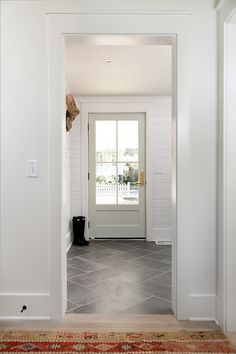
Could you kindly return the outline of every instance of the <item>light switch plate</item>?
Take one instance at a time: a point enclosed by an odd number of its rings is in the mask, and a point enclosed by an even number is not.
[[[28,160],[27,163],[27,177],[38,177],[38,160]]]

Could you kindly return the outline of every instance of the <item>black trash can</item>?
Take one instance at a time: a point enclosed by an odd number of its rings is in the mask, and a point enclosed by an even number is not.
[[[74,237],[73,244],[76,245],[81,246],[85,246],[89,244],[89,241],[86,240],[84,236],[85,228],[85,222],[86,218],[83,216],[75,216],[77,217],[73,217],[73,231]]]

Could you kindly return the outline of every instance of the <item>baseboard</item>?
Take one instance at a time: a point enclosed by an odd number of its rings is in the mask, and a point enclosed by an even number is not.
[[[172,229],[170,228],[153,228],[150,235],[147,240],[149,241],[164,242],[169,242],[171,243],[173,239],[172,234]]]
[[[223,307],[218,296],[216,296],[216,320],[218,325],[222,328],[224,329],[222,330],[226,330],[224,320],[223,311]]]
[[[0,294],[0,319],[43,319],[47,319],[53,316],[53,312],[52,299],[50,294]],[[27,309],[21,312],[23,306],[27,306]]]
[[[66,236],[66,252],[68,252],[72,244],[73,240],[73,236],[71,231],[70,230]]]
[[[199,321],[215,321],[216,317],[216,296],[214,295],[196,295],[193,294],[189,295],[189,318],[190,320]]]

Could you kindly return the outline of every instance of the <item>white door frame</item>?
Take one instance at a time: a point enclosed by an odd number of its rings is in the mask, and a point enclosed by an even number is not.
[[[51,291],[52,297],[55,301],[55,307],[52,312],[53,317],[63,317],[66,309],[66,261],[65,238],[65,225],[61,221],[65,212],[62,201],[63,188],[64,160],[63,162],[65,120],[64,115],[65,107],[64,103],[65,97],[64,36],[72,34],[82,35],[95,34],[117,34],[121,35],[141,33],[141,36],[165,37],[165,35],[176,36],[178,47],[176,61],[176,74],[180,78],[174,86],[174,103],[173,126],[176,131],[176,152],[178,160],[176,164],[177,176],[176,184],[173,188],[174,192],[172,202],[174,213],[174,220],[176,214],[176,233],[174,233],[173,262],[173,309],[177,319],[188,319],[191,315],[191,311],[196,313],[195,302],[199,298],[192,297],[190,302],[189,286],[190,272],[189,247],[190,219],[189,197],[190,193],[190,165],[189,152],[190,148],[188,124],[189,109],[188,82],[190,76],[188,72],[188,29],[190,13],[177,11],[168,13],[159,11],[147,13],[104,13],[48,14],[47,20],[49,51],[49,104],[50,180],[49,184],[50,198],[50,219],[51,251],[50,255],[51,269]],[[177,194],[177,200],[175,190]]]
[[[235,119],[235,114],[232,114],[232,108],[233,95],[234,97],[236,92],[232,92],[232,74],[235,82],[235,72],[232,73],[231,52],[232,41],[230,28],[229,28],[232,18],[236,13],[236,1],[231,0],[222,4],[222,9],[220,8],[219,20],[220,26],[220,35],[219,42],[222,52],[220,53],[219,102],[219,147],[219,173],[221,177],[219,182],[218,227],[218,276],[217,280],[218,284],[217,305],[217,318],[221,327],[226,331],[236,331],[236,319],[235,300],[236,296],[235,275],[235,268],[236,264],[235,257],[236,248],[235,235],[236,230],[235,217],[236,204],[235,181],[236,172],[235,165],[235,136],[236,132]]]
[[[88,119],[89,113],[121,113],[125,112],[127,113],[144,112],[146,115],[146,183],[147,181],[146,190],[146,240],[152,240],[152,197],[152,167],[151,163],[152,159],[152,154],[150,141],[151,131],[152,107],[152,99],[147,100],[147,98],[133,98],[131,103],[127,101],[132,99],[130,98],[110,98],[110,100],[90,97],[91,98],[83,98],[79,100],[82,104],[81,115],[81,158],[82,166],[81,170],[82,186],[82,214],[85,215],[87,220],[89,220],[89,197],[88,193],[89,189],[88,176],[89,169],[88,162]],[[89,231],[87,227],[87,238],[90,237]]]

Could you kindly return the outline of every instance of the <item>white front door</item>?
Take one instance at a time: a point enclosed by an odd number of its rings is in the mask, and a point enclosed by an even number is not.
[[[90,221],[90,236],[97,238],[145,238],[146,234],[145,219],[145,113],[89,113],[89,179]]]

